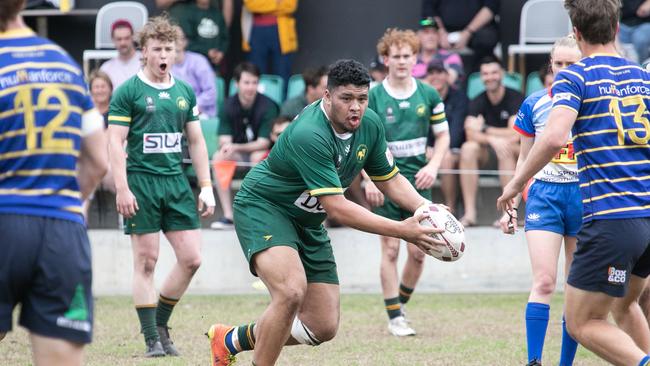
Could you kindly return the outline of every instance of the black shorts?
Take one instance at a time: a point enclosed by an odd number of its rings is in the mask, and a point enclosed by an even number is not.
[[[76,343],[90,343],[92,338],[93,304],[91,287],[92,279],[92,268],[90,247],[85,226],[68,220],[25,215],[0,214],[0,305],[0,332],[10,331],[12,327],[12,311],[18,303],[22,303],[19,323],[34,334],[61,339]]]
[[[577,247],[571,267],[567,282],[572,286],[587,291],[602,292],[614,297],[621,297],[625,296],[631,274],[644,278],[650,274],[650,252],[649,248],[650,238],[650,218],[634,218],[632,219],[615,219],[593,220],[583,225],[577,236]]]

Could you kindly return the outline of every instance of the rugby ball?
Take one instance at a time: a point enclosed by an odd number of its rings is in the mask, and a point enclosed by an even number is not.
[[[419,224],[426,226],[432,226],[438,228],[444,228],[445,232],[431,234],[435,239],[442,240],[447,244],[441,252],[431,250],[426,253],[442,261],[451,262],[458,260],[462,257],[466,248],[465,241],[464,227],[450,212],[440,205],[430,203],[420,206],[413,215],[417,216],[423,213],[428,215]]]

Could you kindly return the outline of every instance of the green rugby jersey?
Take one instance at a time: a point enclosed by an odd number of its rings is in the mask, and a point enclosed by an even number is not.
[[[342,194],[363,168],[373,180],[380,181],[388,180],[399,172],[385,143],[383,127],[377,115],[368,108],[359,127],[355,132],[341,135],[334,132],[320,100],[306,107],[301,113],[284,131],[266,159],[251,170],[245,178],[234,202],[235,206],[249,200],[265,201],[286,211],[287,215],[303,226],[319,226],[327,215],[317,199],[321,195]]]
[[[173,175],[182,174],[182,164],[181,141],[185,124],[189,122],[198,121],[198,110],[194,93],[190,86],[183,81],[172,78],[170,83],[165,85],[156,84],[148,80],[141,70],[137,75],[128,80],[115,91],[111,99],[108,119],[110,124],[129,127],[129,132],[127,138],[127,172],[141,172],[160,175]]]
[[[384,125],[387,143],[401,173],[413,182],[414,176],[427,162],[425,154],[428,132],[433,124],[434,133],[447,130],[448,125],[444,111],[444,105],[439,95],[435,89],[419,80],[414,79],[413,89],[407,93],[408,97],[398,97],[396,92],[392,90],[386,78],[382,83],[371,89],[369,96],[369,107],[377,113]]]

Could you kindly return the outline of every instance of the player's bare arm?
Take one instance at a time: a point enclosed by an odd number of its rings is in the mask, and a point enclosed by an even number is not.
[[[347,200],[343,195],[326,195],[319,197],[319,201],[327,213],[329,217],[347,226],[360,230],[381,235],[400,238],[416,245],[421,249],[427,251],[433,249],[437,246],[445,246],[444,241],[433,239],[430,234],[444,231],[444,229],[438,229],[430,227],[425,227],[418,223],[425,217],[412,217],[403,221],[396,221],[385,218],[370,212],[364,208],[351,201]],[[417,204],[409,205],[413,207],[413,211],[417,208]],[[406,179],[402,178],[406,184],[410,185]]]
[[[109,125],[108,131],[109,141],[109,157],[115,183],[116,191],[116,204],[118,212],[126,218],[132,217],[138,209],[138,205],[135,197],[128,186],[126,171],[126,155],[123,147],[129,131],[128,127],[116,125]]]
[[[417,189],[430,189],[434,184],[437,178],[438,171],[443,158],[449,149],[450,140],[449,131],[445,130],[435,133],[435,139],[434,152],[432,157],[427,164],[418,171],[415,176],[415,184]]]
[[[368,202],[372,207],[376,207],[380,206],[384,204],[384,195],[376,186],[365,171],[366,170],[362,170],[360,174],[361,174],[364,184],[365,197]]]
[[[527,181],[537,172],[544,167],[561,148],[566,145],[570,131],[577,117],[577,113],[567,108],[558,107],[553,109],[549,115],[548,124],[538,140],[533,146],[528,155],[528,157],[522,166],[518,168],[514,177],[504,188],[503,193],[497,200],[497,208],[501,210],[511,210],[514,206],[513,200],[516,195],[521,192]]]
[[[529,154],[534,142],[534,138],[521,135],[520,138],[520,151],[516,165],[515,172],[521,169]],[[507,234],[514,234],[517,228],[517,214],[511,210],[509,213],[505,211],[500,221],[500,226],[503,232]],[[514,208],[518,207],[522,196],[518,193],[513,199],[513,206]]]
[[[212,216],[216,204],[212,189],[212,185],[210,177],[210,171],[207,152],[207,148],[203,136],[199,121],[194,121],[186,124],[186,134],[188,141],[190,155],[201,189],[198,202],[198,209],[203,217]]]

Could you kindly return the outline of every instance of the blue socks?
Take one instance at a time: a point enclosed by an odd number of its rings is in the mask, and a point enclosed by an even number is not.
[[[646,366],[650,365],[650,355],[646,355],[639,363],[638,366]]]
[[[561,349],[559,366],[571,366],[574,360],[578,344],[568,333],[566,327],[566,323],[563,315],[562,322],[562,334]]]
[[[525,319],[526,323],[527,344],[528,354],[528,361],[537,360],[541,362],[542,355],[542,351],[549,319],[549,314],[550,306],[546,304],[531,302],[529,302],[526,307]]]

